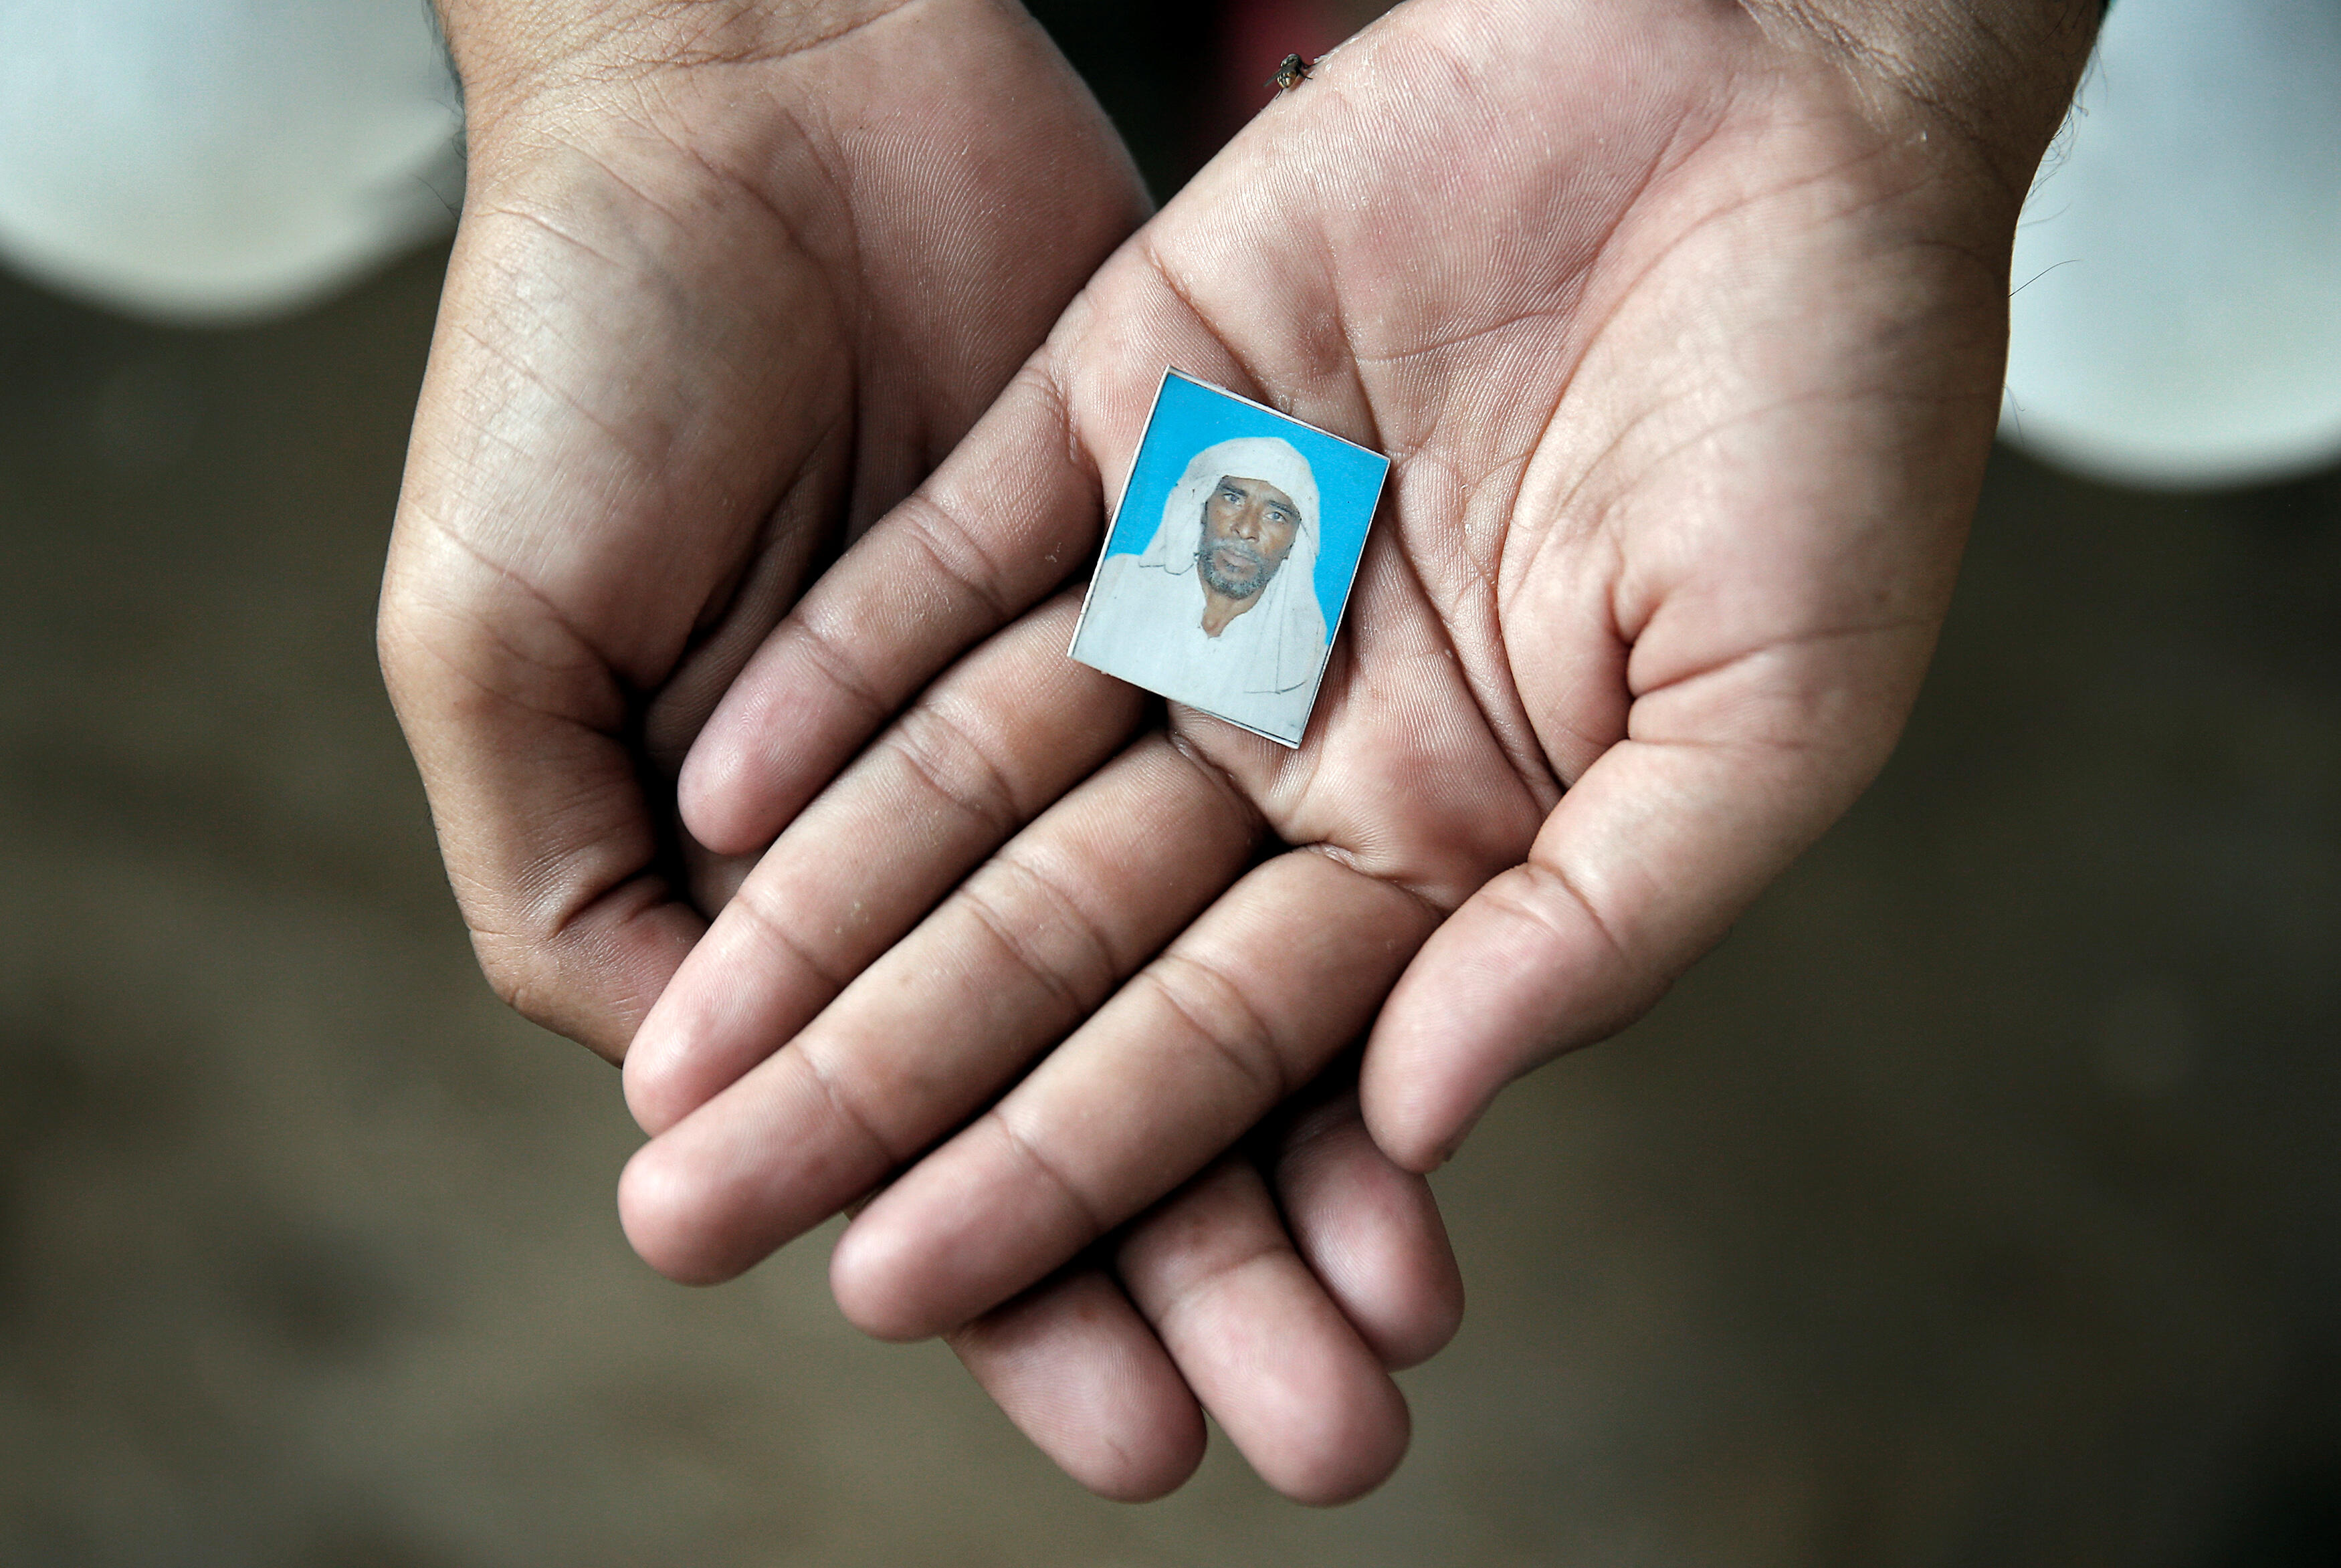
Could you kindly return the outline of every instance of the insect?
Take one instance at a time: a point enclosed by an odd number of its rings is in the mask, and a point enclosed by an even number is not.
[[[1281,91],[1288,91],[1309,78],[1313,65],[1297,52],[1285,56],[1269,84]]]

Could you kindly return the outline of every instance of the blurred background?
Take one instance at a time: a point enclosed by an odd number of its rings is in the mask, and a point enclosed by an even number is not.
[[[2320,0],[2127,0],[2027,217],[2007,419],[1940,658],[1903,748],[1879,784],[1644,1024],[1521,1085],[1439,1182],[1472,1299],[1455,1346],[1404,1380],[1418,1425],[1406,1467],[1362,1503],[1309,1513],[1270,1495],[1221,1443],[1188,1490],[1140,1509],[1091,1500],[1034,1454],[936,1346],[883,1347],[845,1327],[824,1288],[825,1232],[726,1288],[692,1292],[652,1276],[619,1235],[611,1184],[637,1139],[606,1067],[502,1011],[475,973],[371,653],[372,603],[459,185],[459,114],[422,11],[405,0],[222,0],[208,33],[163,0],[0,12],[0,1563],[42,1568],[518,1568],[616,1565],[1881,1565],[2308,1568],[2341,1558],[2341,9]],[[1319,54],[1375,6],[1036,5],[1169,193],[1259,101],[1282,53]],[[146,35],[115,98],[74,78]],[[267,70],[299,29],[327,66]]]

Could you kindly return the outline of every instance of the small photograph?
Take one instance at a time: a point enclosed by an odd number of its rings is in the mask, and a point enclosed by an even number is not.
[[[1166,372],[1076,630],[1070,655],[1085,664],[1289,746],[1300,746],[1388,471],[1388,458],[1172,370]]]

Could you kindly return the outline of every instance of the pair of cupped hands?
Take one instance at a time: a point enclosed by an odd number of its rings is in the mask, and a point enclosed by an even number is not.
[[[417,418],[383,600],[382,655],[483,965],[513,1006],[616,1060],[647,1143],[619,1186],[627,1236],[665,1274],[713,1282],[857,1203],[830,1270],[846,1315],[887,1339],[943,1335],[1008,1414],[1076,1479],[1121,1498],[1167,1492],[1199,1462],[1207,1410],[1270,1485],[1331,1502],[1378,1484],[1404,1451],[1409,1418],[1390,1374],[1439,1349],[1459,1322],[1459,1275],[1425,1181],[1509,1078],[1633,1019],[1866,785],[1899,732],[1943,614],[1997,405],[2012,224],[2087,44],[2095,0],[1410,0],[1327,58],[1152,217],[1128,157],[1079,79],[1011,0],[445,0],[470,121],[470,185]],[[1389,453],[1392,476],[1303,747],[1292,752],[1141,693],[1064,657],[1079,596],[1166,365]]]

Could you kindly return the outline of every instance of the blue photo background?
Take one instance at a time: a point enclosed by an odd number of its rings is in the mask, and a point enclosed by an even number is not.
[[[1166,376],[1109,538],[1106,555],[1142,551],[1160,526],[1167,499],[1197,452],[1227,439],[1278,436],[1291,443],[1310,462],[1317,482],[1321,512],[1314,584],[1330,640],[1336,632],[1389,465],[1389,459],[1172,371]]]

